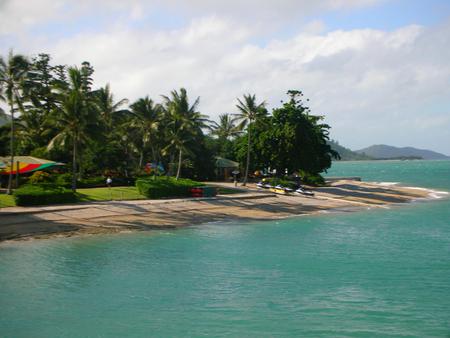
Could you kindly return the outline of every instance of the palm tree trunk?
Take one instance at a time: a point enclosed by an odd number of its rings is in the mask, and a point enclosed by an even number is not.
[[[169,160],[167,176],[172,176],[173,174],[173,169],[174,157],[175,157],[172,151],[170,154],[170,156]]]
[[[143,142],[141,151],[140,155],[139,166],[139,170],[141,170],[143,166],[144,152],[144,150],[147,144],[146,142]]]
[[[11,123],[10,147],[10,156],[11,154],[10,161],[10,171],[8,181],[7,194],[11,194],[12,192],[13,171],[14,169],[14,115],[13,104],[14,103],[10,102]]]
[[[72,191],[75,192],[76,190],[76,170],[77,168],[76,163],[77,155],[76,157],[77,150],[76,137],[74,137],[73,144],[73,157],[72,162],[73,160],[72,171]]]
[[[154,146],[151,146],[152,156],[152,162],[155,162],[156,164],[158,163],[158,159],[156,157],[156,151]]]
[[[182,150],[180,147],[179,154],[178,166],[177,171],[176,179],[177,181],[180,175],[181,170],[182,156]]]
[[[251,136],[250,126],[249,124],[248,131],[248,136],[247,153],[247,157],[245,174],[244,181],[242,185],[245,187],[248,179],[249,166],[250,160],[250,154]]]

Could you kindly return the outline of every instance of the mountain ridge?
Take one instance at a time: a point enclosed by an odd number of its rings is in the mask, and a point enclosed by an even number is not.
[[[378,144],[354,151],[359,154],[368,156],[375,159],[383,159],[406,158],[420,158],[426,160],[443,160],[450,159],[450,156],[430,150],[426,149],[421,149],[413,147],[398,147],[381,144]]]

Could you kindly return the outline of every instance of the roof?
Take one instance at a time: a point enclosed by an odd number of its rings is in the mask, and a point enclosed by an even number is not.
[[[239,163],[225,158],[220,157],[216,157],[216,167],[221,168],[237,168],[239,167]]]

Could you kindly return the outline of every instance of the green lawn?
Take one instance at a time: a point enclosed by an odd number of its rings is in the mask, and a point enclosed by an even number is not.
[[[13,197],[12,195],[0,194],[0,208],[15,206],[15,202]]]
[[[135,200],[146,199],[146,197],[140,194],[136,187],[131,186],[129,187],[115,187],[109,188],[105,187],[99,188],[91,188],[77,189],[77,193],[80,201],[84,202],[91,201],[123,200]],[[15,206],[15,202],[13,196],[4,194],[0,194],[0,208]],[[232,194],[241,193],[243,190],[236,189],[232,189],[220,187],[219,190],[219,194]]]
[[[244,190],[235,188],[218,187],[218,194],[222,195],[235,194],[239,194],[247,191]],[[212,186],[214,186],[213,184]]]
[[[146,197],[140,194],[137,188],[132,186],[128,187],[115,187],[109,188],[105,187],[99,188],[93,188],[77,189],[77,193],[80,201],[92,201],[115,200],[133,200],[146,199]]]

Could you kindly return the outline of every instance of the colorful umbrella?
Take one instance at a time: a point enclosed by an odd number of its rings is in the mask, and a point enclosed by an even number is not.
[[[16,174],[17,170],[17,162],[19,167],[19,174],[23,174],[45,169],[51,167],[64,165],[64,164],[52,161],[37,158],[29,156],[14,156],[14,164],[12,174]],[[5,165],[5,169],[2,171],[0,171],[0,174],[5,175],[9,175],[11,171],[9,163],[10,163],[9,158],[5,157],[0,157],[0,164],[2,161]]]

